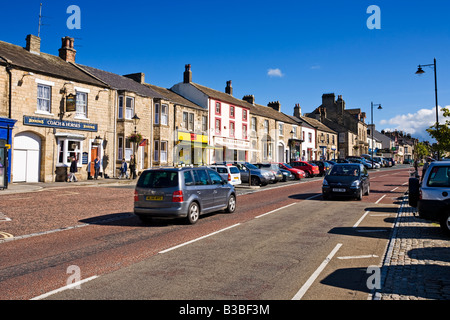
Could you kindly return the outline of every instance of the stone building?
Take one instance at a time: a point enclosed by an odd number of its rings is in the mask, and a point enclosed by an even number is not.
[[[208,163],[208,150],[210,150],[208,143],[208,110],[188,100],[171,90],[150,84],[144,84],[159,94],[164,98],[155,99],[155,106],[153,116],[153,161],[152,166],[165,165],[175,166],[186,165],[203,165]]]
[[[345,109],[345,102],[340,94],[336,100],[334,93],[322,95],[322,104],[312,112],[306,115],[319,121],[338,133],[338,143],[339,157],[344,158],[348,156],[358,156],[368,153],[367,132],[367,125],[365,122],[366,114],[359,109]]]
[[[112,97],[109,108],[114,125],[113,129],[114,137],[110,142],[113,147],[113,152],[109,160],[115,168],[114,177],[118,177],[121,164],[123,159],[129,163],[131,156],[134,156],[136,161],[136,173],[152,165],[152,145],[151,143],[153,135],[153,111],[156,105],[153,100],[163,98],[161,95],[152,89],[142,84],[145,79],[144,74],[135,74],[124,76],[98,69],[89,66],[79,65],[81,69],[105,83],[110,87],[110,93]],[[133,137],[135,132],[138,134],[136,139]]]
[[[114,168],[108,160],[113,154],[114,129],[113,112],[110,106],[114,98],[107,84],[81,70],[76,66],[75,59],[74,39],[69,37],[62,38],[62,45],[57,56],[40,52],[40,38],[33,35],[27,35],[25,48],[0,41],[0,117],[17,121],[10,133],[11,150],[10,161],[11,182],[36,182],[65,181],[72,157],[78,160],[78,179],[87,179],[91,160],[94,155],[99,155],[103,161],[102,172],[112,176]]]
[[[292,118],[304,123],[303,127],[308,126],[315,129],[314,130],[315,135],[314,140],[314,156],[315,160],[326,160],[337,159],[339,155],[337,148],[338,135],[337,132],[327,126],[323,123],[316,119],[302,116],[300,104],[296,104],[294,108],[294,115]],[[310,133],[305,131],[305,139],[309,139],[306,135],[306,133]]]
[[[246,95],[242,99],[248,103],[248,107],[250,111],[250,157],[249,161],[253,163],[274,162],[289,162],[300,156],[301,146],[301,140],[300,138],[302,125],[281,112],[281,105],[279,101],[269,102],[267,106],[256,104],[254,95]]]

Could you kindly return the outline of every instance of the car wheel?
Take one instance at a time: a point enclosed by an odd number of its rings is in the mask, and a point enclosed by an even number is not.
[[[228,201],[228,205],[226,209],[226,212],[230,213],[234,213],[236,209],[236,198],[233,194],[229,197]]]
[[[365,195],[367,195],[367,197],[370,193],[370,186],[368,183],[367,188]]]
[[[258,186],[260,185],[260,181],[258,177],[254,176],[252,176],[251,179],[251,185],[254,186]]]
[[[358,193],[356,199],[359,201],[361,201],[363,197],[363,193],[362,186],[358,191]]]
[[[450,213],[446,213],[443,218],[440,222],[440,226],[442,230],[446,235],[450,236]]]
[[[145,216],[141,215],[138,215],[138,217],[140,220],[144,225],[148,225],[152,223],[153,220],[152,217]]]
[[[188,210],[187,220],[189,224],[194,224],[198,221],[200,213],[200,209],[198,203],[196,202],[192,202]]]

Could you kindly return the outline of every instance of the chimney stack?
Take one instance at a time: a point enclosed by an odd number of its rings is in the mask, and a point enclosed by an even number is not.
[[[253,105],[255,104],[255,99],[254,95],[246,95],[241,99]]]
[[[31,34],[28,34],[26,38],[26,50],[32,53],[40,55],[40,45],[41,39],[38,37]]]
[[[62,38],[62,45],[60,49],[59,50],[59,57],[65,61],[75,63],[75,59],[76,51],[74,48],[74,38],[72,38],[68,36]]]
[[[226,84],[225,93],[226,93],[232,96],[233,94],[232,81],[230,80],[226,82]]]
[[[279,101],[273,101],[275,102],[270,102],[268,103],[268,107],[270,107],[276,111],[280,112],[281,105]]]
[[[184,77],[184,81],[182,82],[187,83],[191,83],[192,81],[192,77],[191,66],[190,64],[186,64],[185,67]]]
[[[144,84],[145,82],[145,74],[143,73],[135,73],[126,75],[123,76],[131,79],[141,84]]]
[[[301,107],[299,103],[295,104],[294,110],[294,114],[293,115],[298,118],[302,117],[301,116]]]

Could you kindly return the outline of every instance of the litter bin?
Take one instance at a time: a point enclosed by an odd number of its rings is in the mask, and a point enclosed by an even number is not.
[[[66,182],[68,178],[68,174],[67,171],[68,167],[64,167],[66,166],[62,167],[57,167],[55,171],[56,176],[55,181],[58,182]]]

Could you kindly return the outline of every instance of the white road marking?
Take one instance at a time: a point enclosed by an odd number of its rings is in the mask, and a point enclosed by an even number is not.
[[[292,299],[293,300],[300,300],[307,291],[311,286],[320,274],[342,245],[343,244],[339,243],[336,246],[321,264],[316,270],[310,277],[307,281],[296,294]]]
[[[400,187],[397,187],[395,188],[389,191],[392,192],[399,188]]]
[[[268,212],[257,216],[254,218],[257,219],[270,214],[275,212],[286,208],[296,204],[296,202],[279,208]]]
[[[345,260],[350,259],[355,259],[372,258],[376,258],[379,256],[375,255],[360,255],[358,256],[349,256],[337,257],[337,259]]]
[[[239,223],[236,224],[211,233],[192,240],[186,242],[169,248],[161,251],[159,252],[160,254],[165,253],[184,246],[195,242],[206,238],[219,233],[237,226],[241,224]]]
[[[387,194],[384,195],[379,199],[374,203],[377,204],[386,196],[386,195]]]
[[[354,224],[353,228],[359,227],[358,226],[367,215],[370,211],[366,211],[360,219]]]
[[[30,299],[31,300],[39,300],[44,299],[50,296],[63,291],[77,287],[82,284],[95,279],[99,277],[97,276],[93,276],[71,284],[60,288]]]

